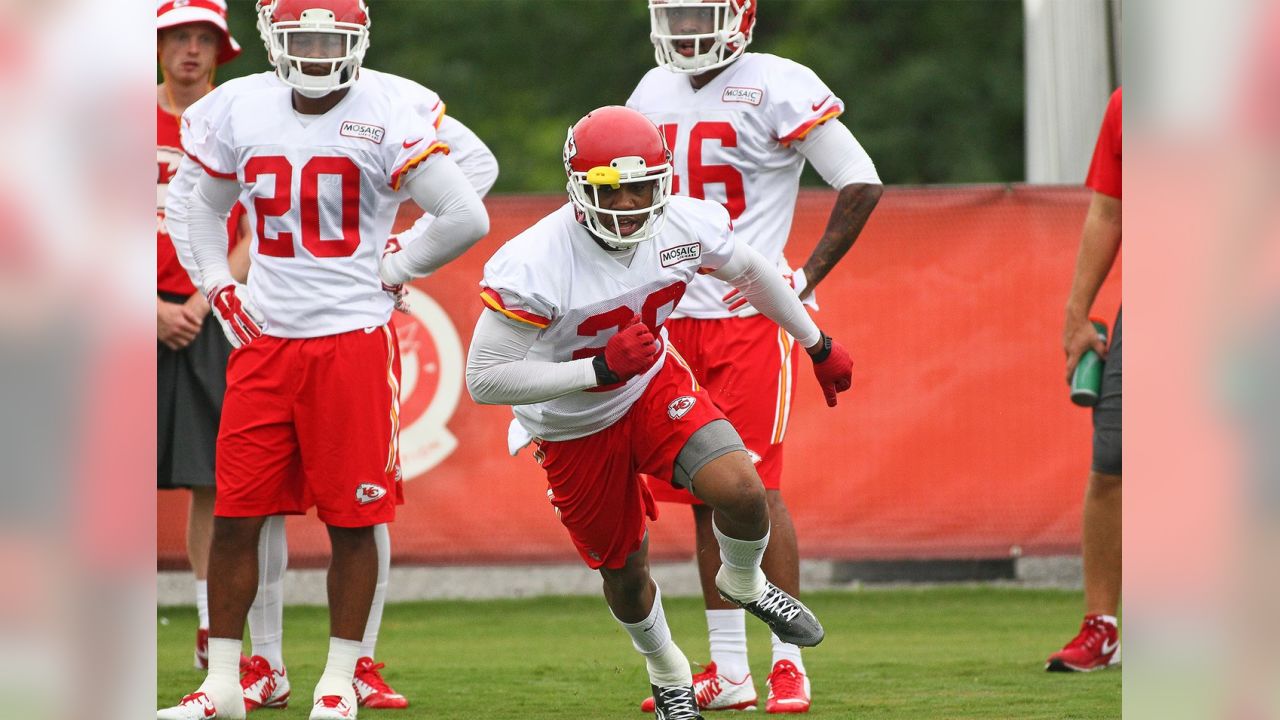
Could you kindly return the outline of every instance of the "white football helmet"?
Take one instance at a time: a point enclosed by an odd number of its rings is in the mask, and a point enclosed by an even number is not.
[[[651,40],[655,48],[655,58],[658,65],[677,73],[698,74],[725,66],[739,58],[751,41],[756,18],[757,0],[649,0],[651,27]]]
[[[317,98],[351,85],[355,80],[369,44],[370,19],[364,0],[276,0],[270,3],[268,54],[282,80],[306,97]],[[328,66],[328,72],[320,75],[306,74],[303,67]],[[260,30],[263,7],[259,4]]]

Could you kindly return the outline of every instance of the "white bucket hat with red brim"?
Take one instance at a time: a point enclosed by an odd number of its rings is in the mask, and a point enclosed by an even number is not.
[[[221,65],[237,57],[241,53],[241,48],[230,33],[227,21],[227,7],[224,0],[157,0],[157,30],[176,26],[197,23],[208,23],[220,30],[221,40],[216,63]]]

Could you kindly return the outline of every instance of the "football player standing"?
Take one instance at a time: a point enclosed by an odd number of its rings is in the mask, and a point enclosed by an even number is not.
[[[816,310],[813,291],[852,246],[881,196],[882,184],[871,159],[840,119],[845,103],[807,67],[775,55],[745,52],[753,33],[759,0],[650,0],[651,37],[658,67],[648,72],[626,102],[660,127],[673,153],[675,194],[718,200],[729,213],[737,240],[751,246],[789,278],[796,294]],[[765,486],[773,535],[763,561],[765,572],[792,596],[799,596],[799,562],[796,532],[781,493],[783,443],[794,393],[797,350],[794,335],[754,308],[720,277],[696,277],[667,327],[674,345],[680,349],[696,377],[739,432]],[[698,699],[705,709],[755,708],[758,697],[749,670],[743,612],[720,598],[713,583],[720,564],[709,508],[693,495],[656,478],[650,484],[658,500],[693,505],[698,563],[709,631],[711,662],[695,677]],[[802,169],[807,160],[839,194],[825,230],[808,259],[793,272],[785,256]],[[766,709],[769,713],[802,713],[810,708],[810,684],[798,646],[775,635]]]
[[[210,560],[209,675],[199,689],[157,718],[244,718],[245,710],[238,668],[244,622],[257,589],[259,533],[267,516],[301,513],[314,503],[332,541],[332,559],[329,572],[330,646],[327,664],[313,695],[312,720],[355,717],[357,704],[353,681],[379,572],[374,526],[393,520],[401,485],[398,445],[399,350],[390,317],[405,281],[431,273],[463,252],[487,232],[489,222],[482,203],[436,133],[436,94],[404,78],[360,69],[369,40],[369,14],[363,0],[277,0],[270,15],[272,58],[283,85],[229,82],[194,105],[183,115],[183,150],[204,169],[187,207],[189,243],[208,300],[233,346],[218,450],[216,518]],[[225,233],[215,232],[242,191],[254,231],[249,284],[235,283],[226,264]],[[435,217],[420,239],[406,246],[386,242],[400,202],[409,198]]]
[[[228,31],[225,4],[220,0],[194,4],[160,0],[157,7],[157,52],[163,81],[157,85],[157,240],[157,347],[158,488],[190,488],[186,539],[187,553],[194,575],[198,619],[194,659],[196,668],[207,668],[208,609],[207,598],[207,560],[213,520],[215,444],[225,384],[225,368],[231,348],[209,311],[207,301],[188,277],[175,254],[165,209],[168,192],[181,186],[175,177],[183,157],[179,135],[179,118],[188,107],[211,91],[215,67],[236,58],[242,51]],[[247,271],[248,247],[241,242],[232,251],[233,274],[242,280]],[[241,209],[238,205],[230,224],[231,240],[239,239]]]
[[[253,655],[242,666],[241,682],[247,709],[286,707],[292,690],[284,661],[283,636],[284,579],[289,556],[284,516],[278,515],[267,518],[260,535],[258,590],[247,620]],[[406,709],[410,701],[383,678],[384,663],[374,660],[390,575],[391,542],[388,524],[373,527],[378,556],[378,580],[356,668],[354,685],[359,706],[377,709]],[[451,115],[447,115],[444,101],[440,99],[432,110],[439,138],[450,147],[450,155],[481,198],[491,189],[498,176],[498,163],[490,150],[476,134]],[[169,190],[169,230],[179,258],[197,287],[202,284],[186,235],[186,206],[191,189],[204,171],[195,163],[184,159]],[[258,0],[258,28],[270,61],[274,65],[271,36],[271,17],[277,0]],[[273,87],[285,87],[277,72],[270,70],[235,80],[243,87],[252,84]],[[403,247],[425,234],[433,217],[424,214],[413,226],[393,239]],[[218,332],[218,341],[226,342]]]

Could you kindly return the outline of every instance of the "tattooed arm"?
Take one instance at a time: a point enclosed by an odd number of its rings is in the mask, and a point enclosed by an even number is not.
[[[833,119],[816,128],[797,148],[828,183],[840,191],[824,233],[802,269],[804,286],[799,294],[805,299],[847,252],[859,235],[882,195],[883,187],[871,159],[844,125]]]

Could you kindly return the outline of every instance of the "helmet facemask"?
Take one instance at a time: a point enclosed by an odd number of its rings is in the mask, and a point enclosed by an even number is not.
[[[270,56],[281,79],[305,97],[318,98],[351,85],[355,80],[369,42],[368,25],[336,21],[332,12],[324,9],[311,9],[303,12],[298,20],[275,20],[270,25]],[[327,70],[321,74],[307,74],[303,67],[314,68],[318,66]]]
[[[657,235],[664,221],[663,210],[670,198],[673,173],[670,162],[657,166],[647,166],[643,158],[636,156],[615,158],[608,166],[597,166],[585,172],[569,170],[568,192],[572,203],[580,219],[591,233],[608,246],[617,250],[629,249]],[[600,197],[602,188],[620,189],[624,185],[652,181],[652,200],[648,206],[623,210],[613,210],[604,207]],[[632,233],[624,235],[621,223],[622,219],[640,215],[648,215]],[[571,130],[569,144],[573,143]]]
[[[274,67],[275,61],[272,36],[272,23],[271,19],[274,9],[274,0],[258,0],[257,11],[257,28],[267,53],[268,60]]]
[[[649,0],[651,27],[651,40],[654,45],[657,64],[674,72],[689,74],[698,74],[725,66],[740,57],[751,40],[754,23],[747,23],[750,0]],[[693,56],[686,56],[680,52],[680,45],[693,44]]]

